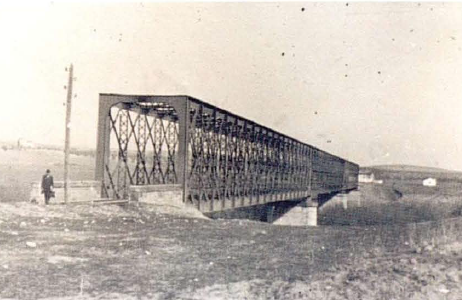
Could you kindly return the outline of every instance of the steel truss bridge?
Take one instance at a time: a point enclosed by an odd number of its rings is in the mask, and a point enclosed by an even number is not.
[[[176,185],[182,187],[183,201],[205,212],[209,212],[274,202],[305,199],[319,195],[352,190],[357,188],[358,165],[333,155],[239,116],[189,96],[160,96],[100,94],[96,166],[96,179],[102,182],[101,193],[104,198],[124,199],[128,197],[128,188],[133,185]]]

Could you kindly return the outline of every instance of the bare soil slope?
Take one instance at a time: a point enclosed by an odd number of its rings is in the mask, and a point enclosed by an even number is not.
[[[462,257],[458,243],[436,249],[431,246],[414,248],[394,237],[393,230],[385,231],[379,228],[341,227],[326,226],[313,229],[275,226],[263,223],[238,220],[214,220],[182,218],[159,214],[146,207],[140,210],[135,207],[123,208],[116,206],[38,206],[26,203],[0,204],[0,299],[37,299],[41,298],[70,299],[318,299],[424,299],[443,296],[447,299],[462,299],[452,295],[462,295],[460,281]]]

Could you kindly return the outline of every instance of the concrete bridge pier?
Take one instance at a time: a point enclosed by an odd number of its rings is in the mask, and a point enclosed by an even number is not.
[[[336,207],[341,207],[345,210],[354,207],[361,207],[361,195],[359,191],[347,191],[328,195],[324,198],[326,199],[322,199],[319,206],[321,211],[329,208]]]
[[[319,203],[317,195],[309,197],[303,201],[294,206],[282,213],[278,213],[276,218],[274,213],[277,209],[268,210],[268,216],[267,220],[272,223],[276,225],[295,226],[318,226],[318,215]]]
[[[317,197],[315,198],[309,198],[302,204],[306,205],[306,216],[307,214],[306,225],[309,226],[317,226],[318,224],[318,219],[319,203]]]

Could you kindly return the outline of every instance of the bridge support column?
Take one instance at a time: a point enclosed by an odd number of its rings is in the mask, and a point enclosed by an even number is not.
[[[306,212],[307,216],[306,223],[307,226],[317,226],[318,224],[318,207],[319,207],[317,199],[308,199],[306,203]]]
[[[273,223],[275,219],[275,206],[273,205],[269,205],[266,209],[266,219],[268,223]]]
[[[353,207],[361,207],[361,194],[357,191],[345,191],[347,192],[342,192],[334,195],[329,199],[324,202],[320,207],[321,211],[325,211],[327,209],[334,208],[334,207],[338,208],[342,207],[345,211],[346,210]]]
[[[268,221],[276,225],[297,226],[318,226],[318,209],[319,205],[317,197],[310,197],[294,206],[283,212],[279,212],[276,214],[272,213],[270,218],[268,213]]]
[[[348,208],[348,193],[341,193],[336,196],[340,197],[340,198],[342,205],[343,209],[347,210]]]

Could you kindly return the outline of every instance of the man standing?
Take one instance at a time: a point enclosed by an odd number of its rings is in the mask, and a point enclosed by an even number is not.
[[[45,205],[49,205],[49,201],[52,195],[54,186],[53,177],[50,173],[50,171],[48,168],[45,175],[43,175],[41,185],[42,192],[44,195],[45,201]]]

